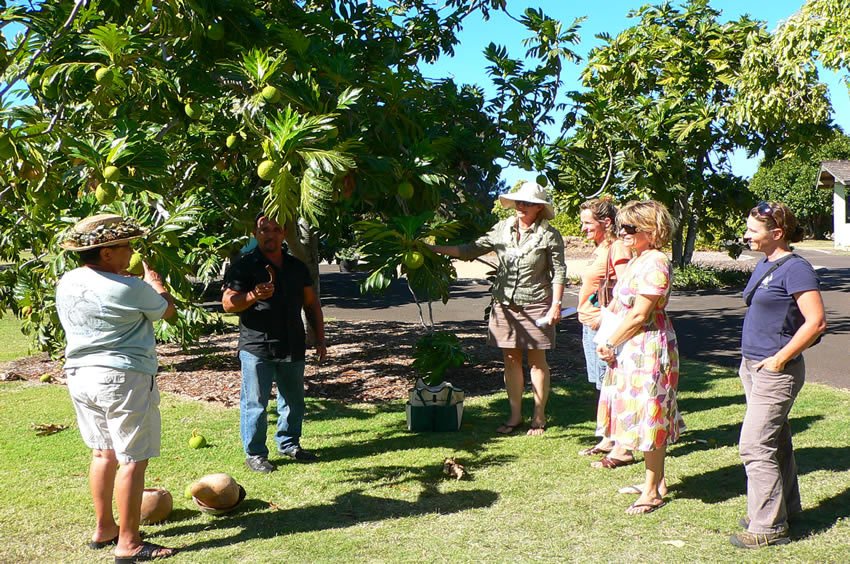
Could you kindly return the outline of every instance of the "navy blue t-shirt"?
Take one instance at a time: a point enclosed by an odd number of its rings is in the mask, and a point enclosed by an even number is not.
[[[742,339],[742,354],[747,359],[759,361],[775,354],[788,343],[805,320],[796,303],[793,294],[806,291],[819,289],[818,277],[810,263],[803,258],[795,256],[786,261],[760,283],[753,296],[752,301],[744,319]],[[765,258],[757,264],[743,294],[745,298],[752,291],[755,284],[773,264]]]

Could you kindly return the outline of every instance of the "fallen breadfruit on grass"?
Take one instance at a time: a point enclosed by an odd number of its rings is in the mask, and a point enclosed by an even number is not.
[[[188,442],[189,448],[196,449],[203,448],[207,446],[207,442],[204,436],[195,429],[192,434]]]
[[[141,507],[141,523],[146,525],[158,523],[168,518],[172,512],[173,506],[173,498],[169,491],[162,488],[144,488],[143,493]]]
[[[47,383],[51,381],[52,377],[49,373],[45,373],[40,376],[39,380],[43,383]]]
[[[203,511],[211,513],[220,513],[229,511],[235,508],[245,498],[245,490],[229,475],[225,473],[217,473],[204,476],[190,486],[190,492],[197,506]]]

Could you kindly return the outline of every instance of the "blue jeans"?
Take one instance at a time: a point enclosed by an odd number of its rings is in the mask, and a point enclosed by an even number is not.
[[[240,351],[239,356],[241,362],[242,382],[240,401],[240,432],[244,450],[248,456],[268,456],[269,452],[266,446],[266,438],[268,423],[266,412],[273,382],[277,384],[277,408],[279,416],[275,438],[279,452],[287,452],[299,446],[305,409],[303,376],[305,367],[305,361],[286,361],[275,359],[263,359],[245,351]]]
[[[588,381],[595,384],[597,390],[601,390],[604,377],[608,367],[607,363],[598,357],[596,350],[596,345],[593,341],[596,335],[597,331],[583,325],[582,340],[586,362]]]

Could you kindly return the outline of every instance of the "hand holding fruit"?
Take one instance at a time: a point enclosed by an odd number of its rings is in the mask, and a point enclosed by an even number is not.
[[[144,281],[146,282],[159,292],[165,291],[165,287],[161,276],[157,272],[150,268],[146,261],[142,261],[142,265],[144,273]]]
[[[266,282],[257,284],[251,292],[252,292],[257,300],[264,300],[270,298],[274,293],[274,283],[270,281],[271,282]]]
[[[142,255],[138,251],[134,251],[130,259],[129,264],[127,268],[127,272],[135,276],[140,276],[144,274],[144,260]]]

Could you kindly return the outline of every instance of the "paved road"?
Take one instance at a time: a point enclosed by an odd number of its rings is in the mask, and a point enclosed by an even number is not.
[[[681,353],[686,358],[736,367],[740,361],[739,352],[741,326],[745,308],[739,291],[675,292],[669,307],[679,339]],[[806,354],[807,380],[850,389],[850,280],[850,256],[802,249],[798,253],[807,258],[818,270],[823,286],[823,295],[828,317],[829,330],[820,343]],[[389,320],[414,322],[418,320],[418,311],[405,284],[398,281],[383,295],[360,295],[357,284],[365,275],[340,273],[335,265],[321,265],[322,298],[326,316],[347,320]],[[435,322],[481,320],[489,299],[488,287],[475,279],[461,279],[452,289],[448,305],[434,304],[433,311]],[[562,322],[562,330],[580,332],[580,328],[574,317]],[[568,293],[575,295],[577,289],[568,289]],[[565,304],[577,299],[566,297]]]

